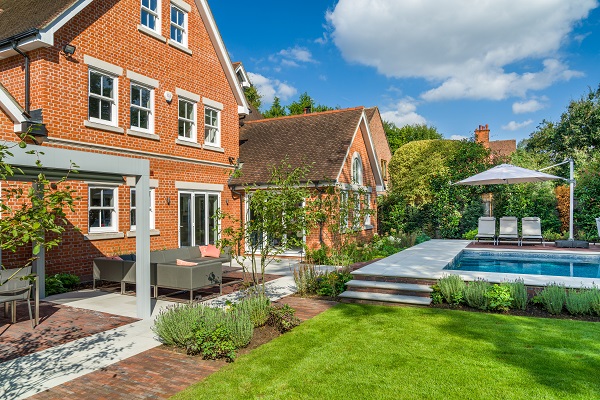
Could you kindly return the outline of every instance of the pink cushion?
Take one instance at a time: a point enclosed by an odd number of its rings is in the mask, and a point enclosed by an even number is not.
[[[107,259],[118,260],[124,260],[121,257],[117,256],[110,256],[106,258],[109,258]]]
[[[198,263],[186,261],[185,260],[177,259],[176,262],[177,265],[180,266],[193,266],[198,264]]]
[[[199,247],[202,257],[212,257],[216,258],[220,257],[220,250],[215,246],[211,244],[210,244],[206,246],[199,246]]]

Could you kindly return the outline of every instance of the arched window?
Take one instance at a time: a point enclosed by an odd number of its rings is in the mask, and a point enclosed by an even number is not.
[[[352,178],[353,184],[362,185],[363,183],[363,165],[359,154],[355,153],[352,163]]]

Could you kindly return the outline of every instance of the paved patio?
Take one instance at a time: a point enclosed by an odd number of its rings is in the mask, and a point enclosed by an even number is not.
[[[92,290],[84,290],[49,297],[45,300],[73,316],[71,323],[80,323],[89,328],[79,329],[90,334],[79,337],[73,336],[57,345],[33,351],[21,357],[9,359],[0,363],[0,388],[1,398],[14,399],[22,399],[73,380],[95,371],[102,370],[114,364],[157,347],[161,345],[151,330],[153,319],[162,308],[180,304],[162,299],[152,301],[152,317],[144,320],[136,320],[136,297]],[[295,292],[293,277],[293,267],[298,261],[286,260],[269,266],[266,273],[283,276],[266,284],[267,293],[272,300],[277,300]],[[101,323],[96,324],[98,331],[92,332],[87,321],[76,316],[88,316],[95,313],[111,323],[122,320],[123,324],[114,327]],[[236,291],[205,302],[214,306],[224,305],[226,301],[238,299],[243,295]],[[30,331],[35,334],[46,328],[43,323]],[[48,347],[51,340],[47,340]]]

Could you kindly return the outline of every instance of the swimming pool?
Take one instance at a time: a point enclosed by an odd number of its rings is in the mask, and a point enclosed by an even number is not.
[[[539,253],[509,252],[462,251],[454,261],[446,266],[443,270],[450,270],[484,272],[557,276],[591,278],[600,278],[600,255],[589,255],[571,254],[551,252]]]

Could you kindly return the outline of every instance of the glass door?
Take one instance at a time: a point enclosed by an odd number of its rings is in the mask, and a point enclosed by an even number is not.
[[[191,209],[192,193],[179,193],[179,227],[180,247],[185,246],[192,246],[192,234],[193,230],[192,221],[192,207]]]
[[[220,204],[220,196],[215,194],[192,192],[179,192],[179,243],[180,247],[187,246],[197,246],[211,244],[215,244],[218,239],[218,222],[214,218],[218,211]]]
[[[206,241],[207,234],[205,221],[206,219],[206,199],[205,195],[201,194],[194,194],[194,211],[195,216],[194,220],[195,244],[196,246],[205,245]]]

